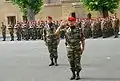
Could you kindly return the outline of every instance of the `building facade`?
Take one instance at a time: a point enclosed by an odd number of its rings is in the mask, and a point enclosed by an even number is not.
[[[36,16],[36,20],[45,20],[46,18],[46,16],[51,16],[55,19],[53,20],[57,20],[66,19],[70,14],[70,13],[74,11],[75,12],[76,12],[78,18],[85,17],[87,13],[85,12],[87,12],[82,4],[80,4],[79,0],[44,0],[44,4],[42,9]],[[20,10],[17,5],[13,5],[10,0],[0,0],[0,22],[4,22],[7,26],[10,22],[11,23],[15,24],[17,21],[22,21],[26,18],[22,16],[24,15],[20,12]],[[94,16],[99,14],[95,12],[94,13],[93,12]],[[119,10],[116,11],[120,11],[120,7]],[[120,18],[120,14],[118,14],[119,16]]]

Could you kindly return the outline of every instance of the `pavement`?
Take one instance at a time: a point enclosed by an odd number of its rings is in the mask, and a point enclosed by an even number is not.
[[[58,50],[59,54],[59,59],[58,61],[59,65],[58,67],[52,66],[54,67],[49,67],[49,54],[47,48],[42,40],[39,40],[35,41],[0,41],[0,81],[70,81],[69,78],[71,77],[71,73],[69,67],[68,61],[66,53],[66,49],[64,44],[64,40],[61,40]],[[99,38],[97,39],[87,39],[86,42],[85,46],[85,50],[83,54],[82,61],[81,60],[83,69],[81,72],[81,76],[83,78],[79,81],[120,81],[120,38],[115,38],[117,39],[112,38],[108,38],[104,39]]]

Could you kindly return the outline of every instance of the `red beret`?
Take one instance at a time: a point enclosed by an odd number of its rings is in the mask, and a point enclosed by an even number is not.
[[[49,19],[52,19],[52,17],[50,16],[46,17]]]
[[[76,18],[72,17],[68,17],[68,21],[76,21]]]

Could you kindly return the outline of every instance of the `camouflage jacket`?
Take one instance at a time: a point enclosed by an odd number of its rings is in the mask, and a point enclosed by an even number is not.
[[[71,28],[70,27],[66,29],[65,37],[66,39],[66,46],[72,48],[80,47],[80,43],[81,39],[82,35],[81,37],[82,32],[81,28],[77,27],[73,28]]]

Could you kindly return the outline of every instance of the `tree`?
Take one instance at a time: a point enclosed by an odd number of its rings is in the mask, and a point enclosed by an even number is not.
[[[43,0],[11,0],[13,4],[18,6],[20,9],[22,13],[23,11],[24,16],[27,16],[28,20],[35,20],[35,15],[38,14],[41,9],[43,4]]]
[[[116,9],[120,6],[119,5],[120,0],[79,0],[82,1],[86,8],[92,11],[99,11],[102,16],[102,17],[106,18],[105,17],[109,16],[108,12],[109,12],[113,13],[115,10]]]

